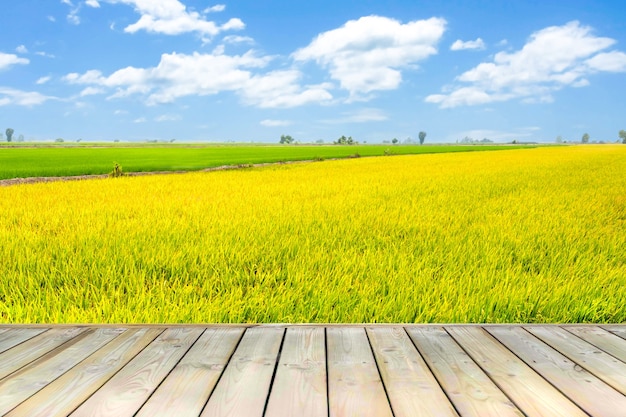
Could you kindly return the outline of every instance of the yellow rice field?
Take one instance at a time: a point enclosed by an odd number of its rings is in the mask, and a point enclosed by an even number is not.
[[[317,322],[626,322],[626,145],[590,145],[485,152],[364,158],[215,172],[0,187],[0,323]]]

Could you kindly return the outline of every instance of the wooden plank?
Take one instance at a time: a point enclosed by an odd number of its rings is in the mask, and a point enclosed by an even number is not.
[[[31,328],[17,328],[15,329],[0,329],[1,333],[0,334],[0,353],[1,353],[9,349],[46,331],[47,329],[43,328],[39,328],[35,329]]]
[[[603,328],[618,336],[623,339],[626,339],[626,326],[624,325],[603,325],[602,328]]]
[[[264,328],[251,328],[246,330],[243,337],[201,415],[209,417],[242,416],[251,417],[262,416],[269,391],[285,329],[281,327],[266,327]]]
[[[509,400],[482,370],[452,338],[443,328],[439,327],[407,326],[407,331],[437,379],[460,414],[465,417],[522,417],[523,413]]]
[[[592,415],[623,417],[626,409],[626,397],[588,372],[579,365],[572,361],[534,337],[522,328],[518,327],[494,327],[486,329],[496,338],[553,385],[566,395],[588,413]]]
[[[364,328],[360,327],[334,327],[327,329],[327,348],[329,405],[330,417],[358,416],[363,417],[391,417],[392,413],[368,339]]]
[[[69,328],[67,329],[51,329],[7,350],[0,355],[0,379],[1,379],[32,362],[87,330],[86,328]]]
[[[610,332],[599,327],[583,326],[564,326],[565,329],[570,332],[610,354],[621,361],[626,362],[626,341],[618,336]]]
[[[123,368],[74,412],[71,416],[133,416],[181,358],[198,338],[204,329],[179,327],[166,330]]]
[[[292,327],[287,330],[279,363],[272,388],[265,417],[289,417],[293,416],[306,417],[328,416],[325,341],[325,331],[323,327]]]
[[[562,354],[623,394],[626,394],[626,363],[619,360],[561,328],[557,327],[533,326],[529,326],[525,329]]]
[[[483,328],[476,326],[445,326],[446,330],[467,353],[514,403],[526,416],[558,417],[587,417],[585,413],[560,392],[501,344],[487,333]]]
[[[402,327],[387,327],[385,328],[370,328],[366,329],[383,382],[395,417],[414,416],[458,416],[454,408]]]
[[[128,330],[100,349],[88,358],[70,370],[24,402],[7,415],[7,417],[27,416],[34,417],[63,416],[68,415],[97,390],[108,380],[160,334],[163,329],[147,328],[137,328]]]
[[[149,417],[160,415],[165,415],[181,417],[186,416],[198,416],[202,410],[244,332],[244,328],[215,328],[206,330],[154,393],[137,415]]]
[[[80,362],[124,331],[124,329],[89,329],[66,343],[51,351],[34,362],[14,373],[0,382],[0,415],[3,415],[37,392]]]

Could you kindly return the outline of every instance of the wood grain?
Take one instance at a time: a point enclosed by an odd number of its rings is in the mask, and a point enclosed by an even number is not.
[[[42,328],[22,328],[18,329],[0,329],[0,353],[1,353],[33,337],[46,331],[48,329]]]
[[[262,417],[266,401],[269,395],[270,387],[285,329],[281,327],[267,327],[265,328],[248,328],[245,333],[201,415],[207,417],[243,416],[250,417]]]
[[[562,354],[620,392],[622,394],[626,394],[626,363],[619,360],[561,328],[549,328],[541,326],[528,326],[524,328]]]
[[[65,416],[69,414],[104,384],[109,379],[158,336],[163,331],[160,329],[148,328],[128,330],[100,349],[88,358],[67,372],[9,413],[7,417],[27,416],[34,417]]]
[[[97,350],[122,333],[125,329],[90,329],[82,333],[68,342],[49,352],[34,362],[12,374],[0,382],[0,415],[3,415],[40,390]]]
[[[442,327],[426,327],[416,326],[414,327],[407,327],[407,331],[432,371],[460,414],[465,417],[523,417],[522,413],[500,390],[481,369],[451,337]]]
[[[327,344],[329,407],[331,417],[346,417],[350,416],[361,417],[391,417],[392,413],[368,339],[364,328],[348,327],[347,328],[335,327],[327,329]]]
[[[454,408],[402,327],[387,327],[385,328],[370,328],[366,329],[391,405],[395,417],[416,416],[458,416]]]
[[[306,417],[328,417],[326,364],[325,347],[325,329],[321,327],[294,327],[287,330],[280,359],[268,404],[265,417],[289,417],[293,416]]]
[[[208,328],[176,366],[137,414],[137,417],[150,417],[158,415],[169,415],[178,417],[191,416],[197,417],[201,412],[231,356],[243,333],[245,328]]]
[[[624,410],[626,410],[626,397],[587,371],[578,364],[572,361],[534,337],[522,328],[518,327],[495,327],[487,329],[490,333],[537,372],[587,412],[593,415],[612,417],[624,417]]]
[[[616,358],[621,360],[622,362],[626,362],[626,340],[610,332],[599,327],[583,326],[564,326],[565,329],[586,341],[596,346]]]
[[[11,348],[0,354],[0,379],[1,379],[32,362],[87,330],[86,328],[70,328],[68,329],[52,329]]]
[[[512,401],[526,416],[557,417],[587,417],[586,413],[539,375],[531,368],[490,335],[482,327],[472,326],[445,326],[446,330],[455,340]],[[502,326],[503,330],[509,327]]]
[[[203,332],[202,328],[178,328],[167,329],[151,343],[74,412],[72,416],[113,416],[118,417],[134,415],[176,364]]]
[[[621,338],[626,340],[626,327],[623,325],[604,325],[601,327],[620,337]]]

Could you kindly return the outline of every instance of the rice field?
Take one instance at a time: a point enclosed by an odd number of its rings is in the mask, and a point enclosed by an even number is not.
[[[35,177],[91,175],[106,174],[112,171],[114,164],[120,164],[125,172],[184,171],[197,171],[208,168],[289,161],[318,160],[359,156],[374,156],[412,154],[461,152],[512,149],[531,145],[365,145],[344,146],[322,145],[286,145],[202,144],[133,144],[129,143],[113,144],[54,144],[4,143],[0,142],[0,180],[16,178]]]
[[[88,323],[397,322],[583,322],[618,323],[626,321],[626,145],[591,145],[480,152],[362,158],[205,173],[48,183],[0,187],[0,323]]]

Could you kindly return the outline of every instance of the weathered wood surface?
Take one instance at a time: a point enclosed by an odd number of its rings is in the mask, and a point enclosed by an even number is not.
[[[358,325],[162,326],[0,326],[0,415],[14,416],[231,416],[260,417],[305,416],[312,417],[381,416],[623,416],[626,409],[626,325]]]

